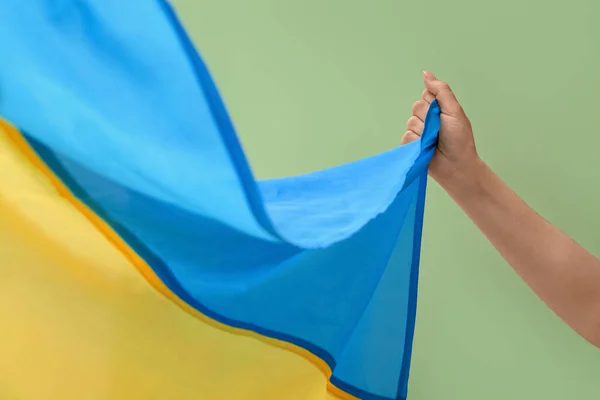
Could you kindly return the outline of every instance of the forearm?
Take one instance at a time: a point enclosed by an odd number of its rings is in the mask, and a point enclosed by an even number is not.
[[[480,229],[506,260],[536,293],[544,301],[566,322],[581,335],[593,344],[600,347],[600,261],[565,234],[537,214],[520,198],[486,165],[478,159],[466,174],[453,173],[451,177],[437,180]]]

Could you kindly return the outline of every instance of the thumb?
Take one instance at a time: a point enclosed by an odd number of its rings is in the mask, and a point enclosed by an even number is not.
[[[438,102],[443,113],[450,115],[459,115],[462,111],[461,106],[448,84],[437,79],[434,74],[428,71],[423,71],[423,79],[426,87],[429,92],[434,95]]]

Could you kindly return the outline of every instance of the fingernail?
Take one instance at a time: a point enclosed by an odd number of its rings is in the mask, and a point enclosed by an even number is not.
[[[423,78],[428,81],[433,80],[435,79],[434,75],[431,72],[427,71],[423,71]]]

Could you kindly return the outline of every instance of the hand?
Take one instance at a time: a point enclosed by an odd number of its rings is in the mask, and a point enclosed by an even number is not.
[[[422,99],[414,103],[412,107],[413,116],[408,119],[407,126],[407,131],[402,138],[403,145],[419,138],[423,130],[425,116],[432,100],[437,98],[441,111],[441,126],[437,151],[429,167],[429,174],[443,186],[448,181],[458,176],[464,178],[478,163],[479,158],[476,149],[471,124],[469,120],[448,84],[438,80],[431,72],[425,71],[422,76],[426,87],[422,94]]]

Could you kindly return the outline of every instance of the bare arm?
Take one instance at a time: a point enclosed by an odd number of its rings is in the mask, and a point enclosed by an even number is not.
[[[583,337],[595,346],[600,347],[600,261],[564,233],[541,217],[510,189],[477,155],[469,122],[464,112],[447,85],[427,73],[425,77],[426,89],[423,102],[427,103],[436,97],[442,107],[442,127],[440,133],[440,148],[431,164],[430,173],[474,222],[510,265],[542,300],[560,317]],[[414,117],[408,123],[409,130],[402,140],[409,141],[420,133],[418,119],[422,114],[421,109],[426,109],[426,105],[418,101],[413,108]]]
[[[480,161],[477,166],[468,174],[455,176],[447,181],[439,182],[443,187],[479,228],[511,266],[549,307],[578,333],[594,345],[600,347],[600,261],[557,228],[545,220],[533,210],[506,185],[487,165]]]

